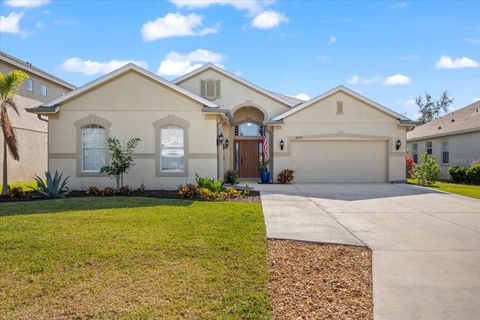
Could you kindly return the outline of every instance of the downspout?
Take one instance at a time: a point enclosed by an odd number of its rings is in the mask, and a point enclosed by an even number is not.
[[[47,123],[47,170],[49,173],[50,169],[50,165],[49,148],[49,123],[48,119],[44,119],[41,114],[37,114],[37,117],[39,120]]]
[[[217,123],[217,130],[215,140],[216,140],[217,152],[217,179],[220,179],[220,174],[221,176],[220,169],[220,155],[223,149],[223,145],[218,143],[218,137],[220,133],[220,126],[229,121],[227,120],[222,120],[218,122]]]

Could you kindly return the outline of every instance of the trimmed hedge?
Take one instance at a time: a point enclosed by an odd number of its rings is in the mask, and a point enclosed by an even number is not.
[[[480,161],[467,167],[451,167],[448,171],[451,177],[452,181],[459,183],[463,183],[480,184]]]

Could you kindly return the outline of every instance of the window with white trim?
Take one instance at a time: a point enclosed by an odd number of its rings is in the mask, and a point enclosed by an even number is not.
[[[416,143],[414,143],[412,148],[413,150],[412,149],[413,159],[414,163],[418,163],[418,144]]]
[[[252,137],[256,137],[263,136],[264,134],[264,126],[260,126],[254,123],[248,122],[235,126],[235,136]]]
[[[427,141],[425,145],[426,152],[428,155],[432,155],[433,154],[433,150],[432,141]]]
[[[442,163],[444,164],[448,164],[449,162],[449,141],[442,141]]]
[[[81,167],[83,172],[99,172],[102,167],[106,165],[107,145],[106,129],[102,127],[97,125],[89,125],[81,128],[81,147],[82,165]]]
[[[185,132],[184,128],[174,125],[168,125],[160,128],[160,168],[161,172],[184,172],[185,168],[184,162],[185,158],[184,142],[185,138]]]
[[[46,97],[47,95],[47,85],[42,84],[40,87],[40,91],[41,95]]]
[[[211,79],[207,79],[205,80],[200,80],[200,95],[204,98],[210,100],[212,100],[220,98],[220,80]]]
[[[28,78],[28,79],[25,80],[25,90],[31,92],[33,92],[34,84],[33,79]]]

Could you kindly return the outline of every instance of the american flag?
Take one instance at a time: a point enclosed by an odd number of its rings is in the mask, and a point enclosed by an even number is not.
[[[268,159],[268,141],[266,133],[266,130],[264,130],[262,145],[263,157],[263,161],[269,160]]]

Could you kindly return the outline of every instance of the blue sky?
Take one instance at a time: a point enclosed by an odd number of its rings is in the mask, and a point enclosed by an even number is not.
[[[267,89],[294,96],[302,92],[313,97],[340,84],[344,85],[399,112],[414,118],[417,112],[411,101],[425,90],[437,97],[446,88],[455,99],[454,109],[469,104],[475,99],[480,99],[480,1],[383,1],[351,2],[283,1],[176,0],[168,1],[94,1],[2,0],[0,6],[0,50],[27,61],[76,85],[81,85],[129,61],[134,61],[169,80],[206,62],[216,63]]]

